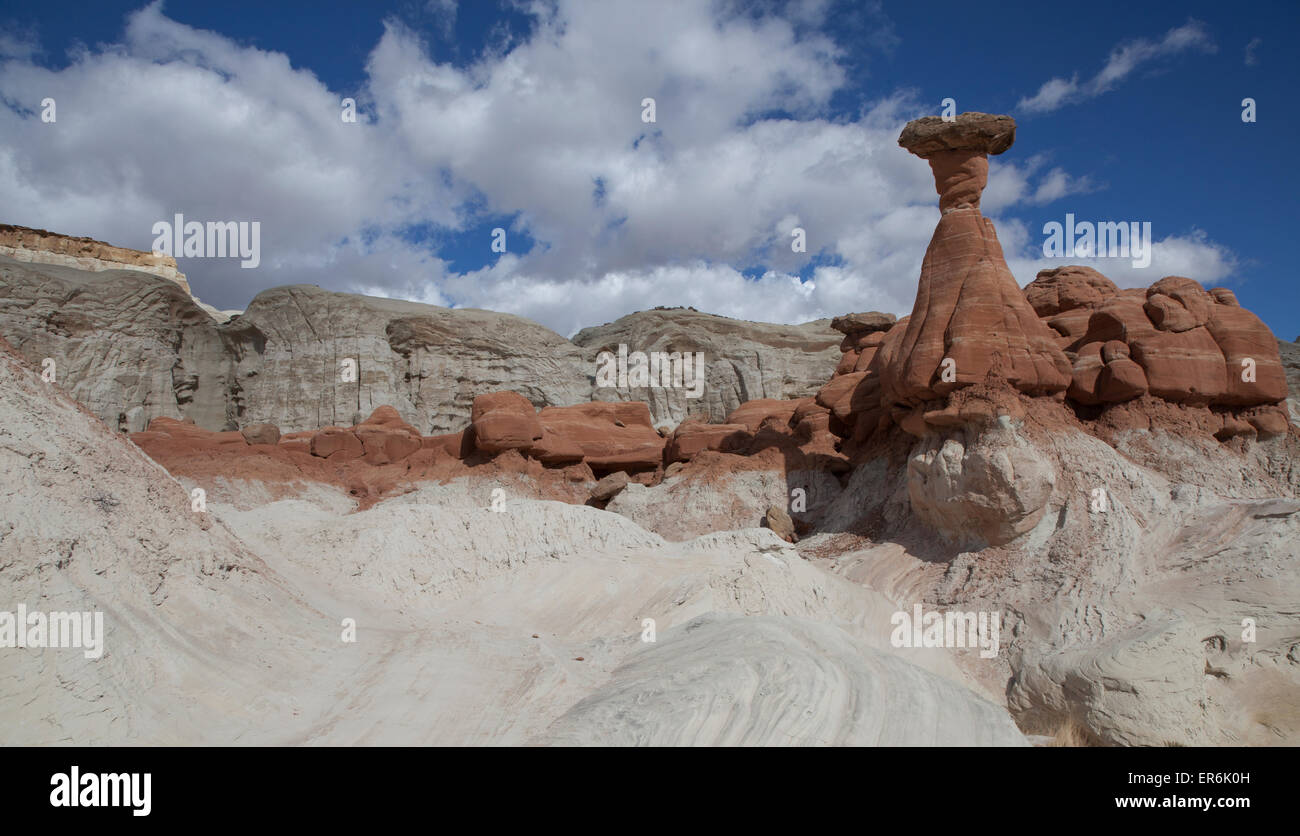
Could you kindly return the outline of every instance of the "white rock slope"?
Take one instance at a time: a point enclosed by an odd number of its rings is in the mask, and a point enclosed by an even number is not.
[[[752,529],[670,544],[612,512],[511,496],[503,513],[489,510],[490,492],[470,482],[429,486],[361,513],[348,513],[344,498],[210,504],[197,514],[185,489],[137,450],[18,362],[0,342],[0,597],[33,610],[102,611],[107,632],[103,657],[88,660],[78,648],[0,648],[0,744],[282,744],[735,743],[766,745],[821,743],[1024,743],[1007,713],[973,691],[950,657],[936,651],[893,657],[882,625],[895,605],[881,596],[812,566],[769,531]],[[619,723],[620,706],[661,689],[672,698],[637,707],[636,717]],[[657,643],[641,642],[646,618],[657,622]],[[356,642],[342,642],[345,618],[355,620]]]

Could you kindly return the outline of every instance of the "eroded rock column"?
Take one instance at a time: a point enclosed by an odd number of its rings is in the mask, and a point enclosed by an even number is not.
[[[993,224],[980,213],[980,198],[987,182],[988,155],[1005,152],[1015,140],[1015,121],[1009,117],[967,112],[950,122],[934,116],[908,122],[899,139],[900,146],[930,162],[943,213],[924,258],[916,299],[907,327],[881,372],[882,400],[890,407],[920,406],[965,385],[982,382],[991,372],[1027,394],[1041,395],[1064,391],[1071,382],[1071,365],[1057,344],[1054,333],[1038,319],[1007,266]]]

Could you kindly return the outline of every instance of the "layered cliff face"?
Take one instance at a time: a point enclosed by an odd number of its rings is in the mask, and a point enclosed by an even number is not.
[[[55,381],[109,426],[124,431],[142,430],[153,417],[191,418],[205,426],[223,428],[236,417],[229,413],[226,392],[227,361],[223,338],[216,322],[176,283],[131,270],[88,271],[50,264],[24,263],[0,256],[0,331],[31,364],[53,375]]]
[[[287,432],[358,422],[380,405],[394,405],[427,435],[465,427],[474,396],[501,388],[517,389],[539,405],[576,403],[590,399],[590,375],[579,348],[541,326],[515,316],[334,293],[310,286],[278,288],[259,294],[244,313],[220,324],[178,285],[133,271],[90,272],[53,265],[20,263],[0,257],[0,332],[37,368],[49,357],[55,364],[57,381],[110,426],[131,432],[143,430],[154,417],[188,419],[209,430],[232,430],[254,423],[273,423]]]
[[[209,430],[232,430],[254,423],[271,423],[288,433],[356,423],[380,406],[392,406],[427,436],[466,428],[475,396],[502,390],[519,392],[536,407],[568,406],[593,400],[648,402],[654,425],[673,427],[688,415],[701,414],[719,422],[742,402],[756,398],[793,398],[813,395],[834,363],[836,335],[825,323],[785,326],[745,322],[683,309],[646,311],[579,333],[573,343],[538,324],[510,315],[329,292],[313,286],[278,287],[259,294],[245,311],[227,320],[216,317],[180,285],[134,271],[88,271],[60,265],[19,262],[0,255],[0,330],[34,365],[53,358],[59,382],[111,426],[135,433],[156,417],[188,419]],[[705,373],[697,398],[684,386],[596,388],[599,352],[607,348],[616,354],[621,344],[631,352],[702,351]]]
[[[267,290],[255,297],[244,314],[222,328],[233,356],[231,395],[241,422],[267,422],[288,430],[316,429],[327,425],[354,424],[380,406],[391,405],[425,435],[463,430],[476,394],[503,389],[515,390],[536,405],[566,405],[589,400],[591,372],[579,349],[550,330],[520,317],[471,309],[448,309],[416,303],[330,292],[311,286],[292,286]]]
[[[655,352],[703,352],[706,372],[702,392],[690,398],[686,388],[662,387],[595,388],[594,400],[646,401],[657,423],[677,424],[689,415],[701,415],[718,424],[744,402],[759,399],[796,399],[814,395],[839,357],[836,346],[840,338],[825,320],[791,326],[735,320],[681,308],[638,312],[602,326],[581,330],[572,340],[593,358],[602,350],[617,353],[620,345],[627,345],[630,351]]]
[[[129,269],[149,273],[176,283],[188,294],[190,289],[185,275],[179,271],[176,261],[172,256],[141,251],[116,246],[89,238],[68,236],[43,230],[5,224],[0,224],[0,254],[21,262],[54,265],[95,272],[107,270]]]

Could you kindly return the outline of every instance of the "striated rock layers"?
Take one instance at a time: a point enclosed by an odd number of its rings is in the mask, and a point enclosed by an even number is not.
[[[221,320],[178,285],[134,270],[90,271],[57,264],[27,263],[0,256],[0,332],[37,368],[49,357],[57,366],[57,382],[113,428],[141,432],[154,417],[189,419],[211,431],[235,430],[251,423],[271,423],[288,433],[357,422],[379,406],[390,405],[426,435],[464,430],[476,396],[506,389],[516,391],[536,407],[568,406],[589,401],[646,401],[655,426],[673,427],[689,414],[703,414],[718,422],[743,402],[761,398],[796,398],[813,396],[835,361],[837,336],[825,321],[792,326],[745,322],[684,309],[646,311],[579,334],[575,344],[540,325],[512,315],[337,293],[306,285],[270,289],[258,295],[243,313]],[[690,398],[685,387],[595,389],[598,353],[624,343],[631,352],[702,351],[706,372],[699,398]]]
[[[21,263],[0,255],[0,332],[34,367],[51,373],[55,383],[115,430],[142,431],[152,417],[190,418],[213,429],[238,428],[236,416],[228,413],[225,379],[228,365],[222,334],[216,323],[178,284],[132,270],[89,271],[51,264]]]
[[[980,197],[987,182],[987,155],[1003,153],[1014,142],[1015,124],[1009,117],[967,112],[950,123],[933,116],[909,123],[898,140],[900,145],[930,163],[943,212],[924,258],[915,305],[901,336],[886,349],[878,372],[882,378],[882,399],[890,405],[918,405],[961,386],[983,380],[991,373],[1012,383],[1018,390],[1031,394],[1050,394],[1069,386],[1069,363],[1054,341],[1054,334],[1039,321],[1007,266],[993,226],[979,211]]]
[[[593,402],[538,410],[521,394],[503,390],[474,398],[471,426],[461,432],[424,436],[391,406],[380,406],[363,422],[281,434],[274,424],[254,423],[235,431],[211,431],[174,418],[158,417],[129,438],[170,472],[197,479],[232,479],[290,486],[312,481],[345,489],[364,509],[417,483],[471,475],[513,474],[530,476],[552,498],[579,503],[591,497],[585,489],[598,477],[619,473],[632,475],[642,484],[657,484],[669,469],[700,458],[707,470],[710,455],[725,453],[750,458],[758,468],[842,472],[848,469],[847,459],[835,450],[824,410],[809,399],[791,401],[761,400],[744,403],[721,425],[706,424],[701,417],[689,419],[666,437],[653,427],[647,404],[639,402]]]
[[[1276,405],[1287,399],[1287,381],[1277,343],[1270,330],[1254,314],[1241,307],[1232,292],[1224,288],[1205,289],[1191,278],[1167,276],[1146,289],[1122,291],[1102,275],[1086,267],[1066,267],[1042,272],[1024,291],[1029,302],[1059,335],[1058,341],[1073,361],[1069,400],[1085,405],[1120,403],[1149,394],[1171,403],[1249,411],[1244,418],[1259,434],[1273,435],[1286,431],[1286,413]]]
[[[379,406],[391,405],[427,435],[464,429],[476,395],[511,388],[538,405],[565,405],[590,400],[591,373],[580,349],[550,330],[517,316],[476,310],[452,310],[422,304],[329,292],[312,286],[277,287],[257,295],[245,313],[218,324],[179,286],[136,271],[89,272],[55,265],[23,264],[0,256],[0,332],[38,369],[46,357],[55,361],[58,383],[113,428],[141,432],[154,417],[189,419],[209,431],[235,430],[253,423],[273,424],[288,433],[356,423]]]
[[[1038,318],[1007,266],[992,223],[979,212],[980,197],[987,182],[988,154],[1000,154],[1013,144],[1016,124],[1010,117],[966,112],[951,122],[930,116],[907,124],[898,144],[930,163],[943,212],[924,258],[913,311],[883,333],[879,322],[870,338],[861,339],[853,370],[832,381],[818,396],[818,402],[833,410],[839,433],[857,445],[887,423],[896,422],[915,434],[924,435],[924,415],[953,390],[995,376],[1010,382],[1017,390],[1034,396],[1064,391],[1070,384],[1070,363],[1056,341],[1054,332]]]
[[[621,343],[631,351],[654,352],[701,352],[705,358],[704,388],[691,397],[687,387],[665,387],[595,388],[594,400],[646,401],[657,424],[678,424],[689,415],[702,415],[718,423],[744,402],[761,399],[797,399],[813,396],[826,379],[827,369],[835,365],[838,336],[825,319],[798,325],[758,323],[705,314],[688,308],[646,310],[625,316],[612,323],[579,331],[572,339],[593,360],[601,350],[617,353]]]
[[[115,246],[86,237],[72,237],[43,230],[5,224],[0,224],[0,254],[21,262],[50,264],[92,271],[130,269],[152,274],[176,283],[189,294],[190,290],[185,274],[179,271],[175,259],[171,256]]]
[[[438,434],[463,429],[475,397],[483,392],[509,388],[538,405],[565,405],[589,399],[589,374],[580,351],[551,330],[519,317],[474,309],[448,309],[415,303],[337,293],[302,285],[269,289],[257,295],[244,314],[221,328],[230,348],[229,396],[241,421],[262,421],[302,431],[330,424],[352,424],[379,406],[392,405],[423,433]]]

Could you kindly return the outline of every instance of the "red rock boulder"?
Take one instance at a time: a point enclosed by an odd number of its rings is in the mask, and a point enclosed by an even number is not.
[[[327,427],[312,435],[310,446],[311,454],[317,457],[343,461],[362,458],[364,454],[364,448],[361,441],[350,429],[338,427]]]
[[[511,391],[503,391],[476,396],[472,405],[471,420],[475,448],[485,453],[494,454],[510,450],[526,450],[543,438],[543,427],[533,406],[524,396]]]
[[[1207,329],[1222,353],[1225,364],[1225,390],[1218,402],[1225,405],[1244,406],[1279,403],[1288,397],[1287,382],[1276,339],[1271,331],[1255,314],[1237,305],[1234,297],[1230,303],[1219,302],[1214,306]]]
[[[653,469],[662,462],[665,441],[653,426],[648,406],[645,402],[593,402],[566,407],[544,407],[537,416],[544,431],[573,443],[582,451],[585,462],[595,471],[609,471],[621,469]]]
[[[274,445],[279,443],[281,434],[279,428],[275,424],[261,423],[246,425],[240,431],[247,443],[251,445],[258,444]]]
[[[423,446],[419,431],[403,420],[395,408],[383,405],[374,411],[371,416],[355,428],[354,432],[363,445],[363,458],[370,464],[386,464],[404,459]]]
[[[728,415],[725,424],[741,424],[751,433],[757,432],[762,424],[769,418],[775,418],[786,426],[796,409],[802,403],[802,399],[755,399],[741,404]]]
[[[746,425],[737,423],[711,424],[701,421],[686,421],[679,425],[670,437],[665,450],[665,463],[686,462],[705,450],[728,453],[741,451],[752,441],[752,436]]]

